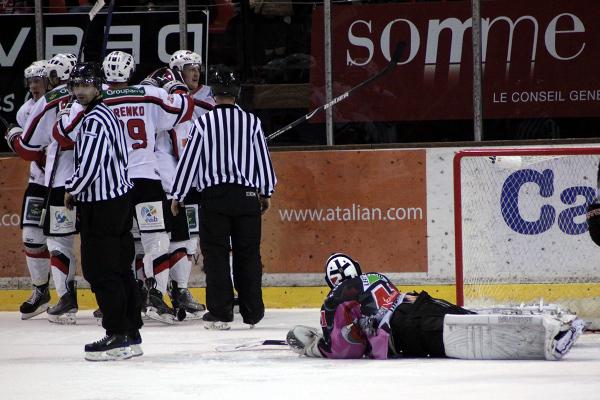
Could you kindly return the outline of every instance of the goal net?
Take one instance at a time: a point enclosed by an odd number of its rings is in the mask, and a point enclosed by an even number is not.
[[[593,243],[589,236],[585,216],[587,207],[596,197],[600,155],[600,148],[557,148],[491,149],[458,151],[454,159],[456,280],[458,303],[468,307],[486,307],[492,305],[516,305],[534,302],[555,303],[573,311],[597,328],[600,322],[600,248]]]

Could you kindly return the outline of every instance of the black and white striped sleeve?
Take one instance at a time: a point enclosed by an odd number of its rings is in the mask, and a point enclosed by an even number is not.
[[[255,159],[255,172],[258,176],[258,187],[260,195],[264,197],[270,197],[274,190],[277,181],[268,149],[265,137],[260,120],[256,117],[256,125],[254,134],[255,136],[254,145]]]
[[[109,146],[103,124],[99,120],[93,119],[88,119],[82,126],[80,134],[80,141],[75,162],[76,168],[72,177],[66,181],[65,185],[66,191],[75,196],[84,191],[90,186],[99,175],[102,162],[109,157]]]
[[[194,122],[188,134],[188,141],[178,162],[173,183],[171,190],[171,195],[175,200],[180,201],[185,197],[198,173],[198,168],[199,160],[203,144],[202,135],[204,128],[204,123],[202,117]]]

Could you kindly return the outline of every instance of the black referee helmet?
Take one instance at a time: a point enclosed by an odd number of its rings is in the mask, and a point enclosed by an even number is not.
[[[102,90],[103,73],[99,64],[91,62],[83,62],[75,65],[72,70],[69,79],[69,89],[73,90],[72,89],[76,84],[84,83],[93,84],[98,90]]]
[[[240,91],[240,83],[236,75],[232,69],[224,65],[220,64],[210,68],[209,73],[208,83],[211,87],[213,96],[227,96],[237,98]]]

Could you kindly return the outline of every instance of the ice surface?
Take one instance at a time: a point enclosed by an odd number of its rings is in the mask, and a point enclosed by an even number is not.
[[[88,310],[80,312],[76,326],[53,325],[40,316],[28,321],[20,321],[18,312],[0,312],[0,399],[13,400],[42,398],[55,400],[186,399],[215,400],[227,399],[330,400],[390,398],[412,400],[472,399],[533,400],[572,399],[600,399],[600,334],[585,334],[564,360],[559,362],[541,361],[479,361],[440,359],[354,360],[328,360],[300,357],[283,346],[224,353],[215,351],[216,346],[237,344],[260,339],[284,339],[288,329],[297,324],[318,326],[319,310],[268,310],[264,320],[253,329],[236,320],[230,331],[206,331],[199,320],[171,327],[150,321],[142,329],[144,356],[119,362],[88,362],[83,359],[83,344],[102,338],[104,333]]]

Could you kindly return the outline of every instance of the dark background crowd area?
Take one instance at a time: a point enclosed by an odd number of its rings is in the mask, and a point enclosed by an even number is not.
[[[222,63],[234,67],[243,82],[240,104],[260,116],[267,135],[303,116],[315,106],[310,103],[311,32],[312,12],[321,2],[291,0],[187,0],[189,10],[208,9],[210,14],[208,65]],[[473,140],[473,120],[434,121],[360,122],[334,123],[334,144],[416,143],[431,142],[460,142]],[[547,115],[533,118],[484,119],[484,139],[490,141],[589,138],[600,137],[600,118],[553,118]],[[302,124],[276,139],[270,144],[277,146],[325,145],[326,141],[324,123],[309,122]],[[117,1],[115,10],[119,12],[144,11],[178,11],[178,1],[154,1],[128,0]],[[44,13],[88,12],[94,0],[43,0]],[[21,13],[34,13],[34,1],[0,0],[0,14]],[[465,0],[398,0],[394,3],[403,3],[469,1]],[[381,0],[364,1],[332,1],[333,4],[387,3]]]

